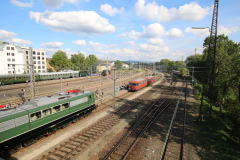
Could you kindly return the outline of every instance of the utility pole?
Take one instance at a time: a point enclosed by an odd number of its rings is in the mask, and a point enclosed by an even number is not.
[[[61,86],[61,93],[62,91],[62,77],[60,78]]]
[[[192,80],[192,85],[193,87],[194,75],[194,67],[195,61],[196,51],[196,47],[195,49],[195,53],[193,61],[193,67]]]
[[[15,64],[14,66],[14,71],[15,81],[16,79],[16,68],[15,70],[16,66]]]
[[[78,58],[79,70],[80,72],[80,59],[79,50],[78,52]]]
[[[107,80],[108,78],[108,56],[107,58]]]
[[[32,47],[29,47],[30,59],[30,75],[31,89],[31,98],[33,99],[35,96],[35,80],[34,71],[33,58]]]
[[[91,67],[91,78],[93,78],[92,75],[92,64]]]
[[[114,108],[115,106],[115,83],[116,79],[115,72],[115,67],[114,70]]]
[[[214,78],[215,66],[215,62],[216,48],[217,34],[217,30],[218,12],[219,0],[215,0],[214,5],[213,15],[211,27],[210,32],[210,38],[208,51],[207,60],[207,66],[209,70],[210,71],[208,72],[212,71],[212,76],[209,72],[209,74],[210,78],[209,83],[209,91],[211,91],[210,98],[210,117],[211,119],[212,112],[212,108],[214,88],[213,83],[214,85],[215,76]],[[201,117],[201,113],[203,104],[203,99],[205,88],[205,84],[203,84],[203,89],[202,93],[200,109],[199,114],[199,118]],[[207,85],[207,77],[209,76],[205,76],[205,82]],[[211,59],[211,63],[210,61]],[[212,66],[212,70],[211,69]]]

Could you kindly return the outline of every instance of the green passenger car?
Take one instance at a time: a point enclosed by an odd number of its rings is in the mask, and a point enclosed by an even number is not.
[[[95,98],[93,92],[86,91],[84,92],[80,92],[63,95],[58,95],[43,97],[35,99],[28,101],[23,105],[16,108],[6,109],[0,111],[0,146],[2,149],[8,147],[14,143],[17,144],[21,144],[23,139],[27,139],[33,135],[31,134],[35,134],[48,128],[53,125],[57,126],[61,124],[65,121],[71,120],[75,117],[87,113],[95,108]]]

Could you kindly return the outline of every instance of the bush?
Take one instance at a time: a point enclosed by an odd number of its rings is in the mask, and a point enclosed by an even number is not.
[[[195,95],[199,95],[202,91],[202,87],[203,88],[201,84],[195,83],[194,84],[194,93]]]

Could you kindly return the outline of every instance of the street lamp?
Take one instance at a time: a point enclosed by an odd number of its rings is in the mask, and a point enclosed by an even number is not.
[[[210,33],[211,31],[212,30],[208,27],[192,27],[192,29],[204,29],[208,28]]]

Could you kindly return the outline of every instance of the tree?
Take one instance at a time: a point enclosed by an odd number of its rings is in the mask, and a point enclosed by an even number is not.
[[[207,72],[206,65],[206,61],[203,56],[202,54],[198,54],[194,55],[191,55],[187,57],[185,62],[187,63],[187,66],[189,70],[191,75],[193,74],[193,68],[190,67],[198,67],[194,69],[194,71],[198,71],[194,74],[194,78],[195,78],[201,82],[203,83],[204,81],[204,75],[206,75],[206,70]]]
[[[118,69],[122,69],[122,62],[118,60],[116,60],[115,64],[114,62],[114,67]]]
[[[54,66],[54,69],[58,71],[60,70],[69,69],[70,65],[71,65],[65,52],[64,52],[60,50],[58,50],[53,56],[49,62],[49,63],[53,68]]]
[[[71,61],[74,66],[75,70],[84,70],[83,65],[84,67],[86,62],[85,57],[82,53],[78,53],[78,54],[71,55]]]
[[[215,79],[213,87],[213,93],[209,88],[211,87],[205,88],[204,94],[208,96],[216,107],[219,107],[219,116],[223,115],[222,114],[222,110],[229,110],[231,117],[235,117],[240,116],[240,103],[239,99],[240,90],[239,92],[240,80],[240,44],[228,39],[228,37],[220,34],[217,38],[216,49],[216,55],[214,60],[214,57],[210,57],[206,71],[210,72],[198,73],[194,75],[197,76],[201,79],[205,86],[209,86],[211,82],[212,73],[213,61],[215,62],[214,79]],[[210,38],[208,36],[204,41],[204,46],[206,47],[203,52],[203,55],[196,55],[196,57],[191,56],[187,58],[188,66],[195,66],[200,66],[204,67],[207,65],[208,47],[209,42]],[[207,77],[208,79],[205,83],[204,78],[200,77]],[[237,122],[237,119],[233,119],[234,122]],[[210,117],[212,112],[210,107]],[[240,119],[237,123],[240,124]]]

